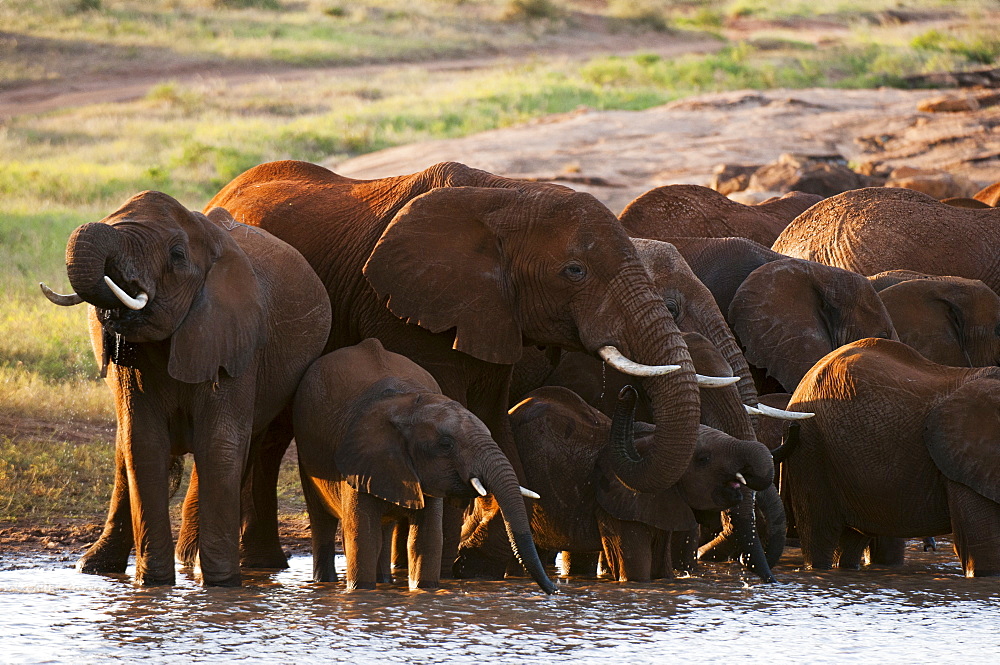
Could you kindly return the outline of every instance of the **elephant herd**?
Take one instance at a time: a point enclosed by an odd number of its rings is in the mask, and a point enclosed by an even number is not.
[[[303,161],[280,161],[255,166],[228,184],[198,213],[160,192],[140,192],[103,220],[76,228],[66,248],[69,296],[41,288],[56,305],[89,304],[90,338],[117,410],[116,476],[104,531],[78,564],[85,573],[123,572],[134,547],[137,583],[172,584],[176,561],[198,568],[206,585],[239,585],[241,567],[280,568],[288,564],[278,538],[276,488],[279,463],[294,438],[312,533],[314,578],[334,582],[335,535],[341,531],[348,588],[372,588],[404,568],[411,588],[436,587],[443,576],[500,578],[523,568],[547,594],[555,590],[547,570],[560,551],[564,574],[604,574],[628,582],[670,577],[702,560],[736,558],[770,582],[789,527],[796,529],[808,567],[858,567],[865,552],[899,561],[904,538],[950,534],[967,577],[1000,573],[1000,209],[950,205],[913,191],[870,187],[824,199],[799,192],[749,207],[693,184],[659,187],[639,197],[617,217],[593,196],[557,185],[506,178],[451,162],[399,177],[357,181]],[[168,507],[171,460],[188,452],[195,458],[177,542],[173,541]]]

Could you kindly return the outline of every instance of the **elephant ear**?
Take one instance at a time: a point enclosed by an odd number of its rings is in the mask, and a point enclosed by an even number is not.
[[[210,246],[211,263],[201,290],[196,295],[186,316],[172,336],[168,372],[174,378],[185,383],[218,382],[220,366],[232,377],[240,376],[250,365],[256,353],[267,341],[266,315],[258,282],[249,258],[231,235],[230,229],[240,227],[225,209],[215,208],[207,216],[194,212],[190,213],[203,228],[202,236]]]
[[[364,267],[364,273],[373,288],[396,316],[436,333],[455,329],[453,348],[485,361],[500,364],[514,364],[522,354],[522,333],[515,319],[514,294],[502,248],[505,222],[510,216],[510,208],[526,195],[510,189],[468,187],[447,187],[432,190],[413,199],[397,213],[380,238]]]
[[[598,504],[611,516],[622,520],[639,522],[661,530],[670,531],[688,530],[696,527],[697,523],[693,511],[684,500],[676,485],[656,493],[640,493],[628,488],[620,482],[610,469],[604,469],[600,463],[597,470],[596,492]],[[652,434],[643,423],[637,423],[636,437],[644,434],[644,438],[637,438],[636,443],[637,449],[642,450],[652,438]]]
[[[424,498],[417,472],[409,453],[407,442],[398,425],[403,413],[417,396],[390,388],[383,391],[372,399],[361,397],[357,405],[359,412],[348,428],[335,453],[335,464],[340,474],[352,488],[409,509],[420,509],[424,507]]]
[[[913,279],[888,287],[879,293],[893,322],[901,341],[910,346],[935,363],[953,366],[971,366],[966,343],[965,317],[957,298],[961,297],[954,285],[944,281],[929,279]]]
[[[1000,380],[993,378],[981,378],[967,382],[938,403],[929,413],[925,421],[924,440],[933,461],[944,476],[969,488],[994,502],[1000,503],[1000,439],[997,435],[1000,430]]]
[[[865,278],[849,271],[796,258],[787,258],[764,264],[751,273],[736,292],[730,305],[728,320],[744,348],[747,360],[755,366],[765,368],[768,374],[778,380],[787,392],[792,392],[806,372],[823,356],[842,345],[866,337],[896,337],[883,303]]]

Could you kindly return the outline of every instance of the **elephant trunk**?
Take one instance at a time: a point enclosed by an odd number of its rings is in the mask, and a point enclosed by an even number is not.
[[[533,541],[530,524],[518,480],[512,466],[500,452],[497,452],[477,464],[480,470],[480,477],[498,504],[512,549],[517,559],[542,590],[548,594],[556,593],[556,588],[546,573]]]
[[[85,301],[101,309],[113,309],[121,306],[121,302],[104,280],[108,272],[108,265],[121,251],[121,241],[119,232],[110,225],[98,222],[81,225],[75,230],[68,241],[66,253],[66,261],[68,277],[75,292]]]
[[[624,485],[635,491],[653,493],[674,486],[687,469],[694,451],[700,412],[699,396],[692,362],[686,346],[663,300],[651,288],[623,287],[617,292],[624,311],[629,313],[632,322],[622,330],[623,352],[631,359],[647,365],[680,365],[681,369],[664,376],[642,377],[642,385],[650,399],[651,410],[656,428],[654,438],[642,457],[632,457],[621,450],[612,457],[612,471]],[[640,265],[641,278],[624,270],[619,277],[641,285],[648,277]]]
[[[758,396],[749,365],[734,336],[723,318],[722,322],[712,323],[702,334],[712,342],[732,369],[734,375],[741,377],[736,385],[742,402],[751,405],[756,405],[758,401]],[[735,436],[739,435],[729,432]]]
[[[700,559],[716,561],[726,560],[733,554],[738,554],[740,561],[764,582],[777,582],[770,568],[769,560],[757,532],[755,502],[755,492],[748,487],[743,487],[742,498],[739,504],[723,513],[723,530],[715,539],[699,548],[698,555]]]

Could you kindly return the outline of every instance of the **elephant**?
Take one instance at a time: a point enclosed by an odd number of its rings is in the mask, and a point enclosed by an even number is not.
[[[656,542],[669,539],[672,532],[689,532],[697,527],[694,510],[724,510],[742,502],[741,486],[764,489],[772,483],[773,464],[770,452],[757,441],[742,441],[709,427],[700,426],[694,457],[675,486],[655,493],[636,493],[620,483],[606,466],[613,446],[621,447],[630,454],[640,453],[652,435],[652,427],[644,423],[632,423],[631,410],[636,396],[633,390],[613,420],[587,404],[571,390],[557,386],[538,388],[511,411],[511,423],[529,483],[542,496],[534,505],[531,523],[535,541],[540,548],[578,553],[603,551],[606,566],[616,580],[643,582],[658,577],[673,577],[669,546],[659,555],[654,555]],[[752,570],[766,581],[775,579],[762,555],[753,560]],[[469,556],[455,565],[476,566],[475,547],[462,551]]]
[[[136,549],[136,581],[145,585],[172,584],[175,578],[173,541],[168,510],[168,470],[172,455],[193,452],[195,468],[184,509],[182,533],[191,534],[205,585],[240,585],[241,482],[249,463],[261,455],[268,426],[287,409],[302,373],[323,350],[332,320],[323,285],[303,257],[288,244],[259,229],[237,223],[225,209],[215,208],[204,214],[189,210],[164,192],[140,192],[99,222],[81,225],[71,234],[66,251],[67,274],[75,293],[62,296],[41,285],[48,298],[59,305],[90,303],[89,323],[92,345],[114,398],[117,421],[115,483],[104,532],[79,562],[83,572],[124,572],[133,541]]]
[[[773,250],[789,255],[847,269],[867,276],[889,270],[900,269],[935,275],[950,275],[981,280],[994,291],[1000,292],[1000,210],[963,208],[947,205],[925,194],[909,189],[882,187],[848,191],[820,202],[793,220],[772,245]]]
[[[483,423],[457,402],[444,396],[432,375],[405,357],[386,351],[377,339],[368,339],[355,346],[341,348],[317,359],[304,374],[294,399],[293,423],[300,473],[312,531],[314,580],[322,582],[336,581],[334,546],[338,523],[342,523],[347,588],[376,588],[380,555],[392,542],[382,540],[383,524],[402,518],[409,522],[409,588],[435,588],[439,584],[442,550],[442,499],[449,496],[471,498],[489,491],[499,506],[515,553],[546,594],[555,591],[532,544],[530,526],[516,475]]]
[[[786,258],[766,263],[750,273],[734,294],[727,317],[751,364],[777,381],[780,387],[769,386],[762,380],[761,393],[792,392],[805,373],[824,355],[844,344],[867,337],[898,339],[892,320],[884,304],[866,278],[848,270],[833,268],[801,259]]]
[[[956,368],[933,363],[900,341],[865,338],[842,347],[824,357],[806,375],[789,401],[789,409],[807,409],[817,416],[801,423],[800,449],[786,460],[785,467],[806,566],[816,569],[857,566],[859,548],[872,536],[921,537],[952,533],[965,576],[1000,576],[1000,458],[997,454],[996,433],[1000,427],[1000,368]]]
[[[690,358],[671,316],[616,217],[594,197],[562,186],[504,178],[457,163],[442,163],[415,174],[372,180],[354,180],[308,162],[280,161],[255,166],[226,185],[207,205],[226,207],[239,221],[268,230],[300,251],[324,282],[333,307],[333,321],[327,351],[375,337],[389,350],[407,356],[431,372],[444,392],[482,419],[522,480],[524,474],[509,429],[507,406],[511,370],[526,344],[586,351],[644,374],[642,384],[652,399],[657,435],[641,460],[620,457],[614,461],[614,473],[630,488],[652,492],[675,484],[692,456],[698,428],[698,388]],[[459,520],[449,520],[448,538],[457,544]],[[510,553],[503,534],[495,542]]]
[[[1000,364],[1000,296],[981,281],[951,276],[924,276],[916,279],[907,279],[878,292],[892,320],[900,341],[910,346],[935,363],[959,367],[973,367],[994,366]],[[872,283],[887,281],[882,277]]]
[[[940,199],[942,203],[957,207],[977,209],[984,209],[994,207],[989,204],[974,198],[964,197],[949,197],[949,198]]]
[[[755,205],[747,205],[733,201],[715,190],[700,185],[678,184],[658,187],[643,194],[628,204],[618,217],[631,236],[669,241],[679,237],[744,237],[765,245],[770,246],[789,222],[824,197],[802,192],[792,192]]]

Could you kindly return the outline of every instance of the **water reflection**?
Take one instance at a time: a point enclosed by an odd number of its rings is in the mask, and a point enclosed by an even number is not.
[[[0,662],[132,661],[152,657],[158,662],[229,662],[238,660],[301,663],[333,660],[360,663],[487,661],[542,663],[612,659],[630,662],[661,662],[665,657],[703,660],[757,654],[769,662],[837,662],[862,656],[892,662],[940,657],[968,663],[995,662],[1000,651],[1000,580],[961,579],[957,564],[944,556],[895,571],[804,573],[787,564],[778,568],[782,583],[768,586],[744,578],[738,568],[725,565],[708,567],[696,577],[648,585],[626,585],[578,578],[560,586],[561,594],[546,598],[528,578],[501,582],[452,582],[445,590],[409,592],[403,584],[370,592],[345,593],[342,586],[310,582],[311,559],[296,556],[289,571],[252,574],[240,589],[203,589],[181,574],[177,587],[135,588],[129,576],[85,576],[59,562],[9,561],[0,575]]]

